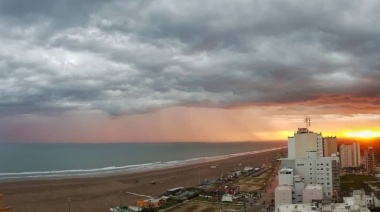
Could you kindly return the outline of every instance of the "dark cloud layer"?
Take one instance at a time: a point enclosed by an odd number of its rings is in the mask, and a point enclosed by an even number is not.
[[[71,0],[57,1],[21,1],[5,0],[0,2],[0,113],[4,115],[55,112],[71,110],[99,110],[115,115],[130,113],[139,113],[176,105],[186,105],[210,107],[232,107],[244,105],[289,104],[314,105],[340,105],[353,108],[356,112],[360,110],[378,112],[380,105],[380,28],[375,26],[380,20],[380,3],[373,1],[277,1],[273,0],[245,1],[181,1],[177,0],[125,1],[75,1]]]

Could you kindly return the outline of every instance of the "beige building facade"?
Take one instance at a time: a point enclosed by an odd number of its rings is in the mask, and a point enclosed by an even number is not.
[[[333,155],[331,154],[336,154],[338,152],[337,145],[337,138],[335,137],[324,137],[323,140],[323,157],[330,157]]]
[[[344,144],[340,145],[339,149],[340,157],[341,168],[352,167],[359,167],[361,163],[360,158],[360,144],[355,142],[350,145],[346,145]]]
[[[316,151],[321,148],[318,148],[318,144],[322,142],[322,135],[308,130],[307,128],[298,128],[298,130],[294,135],[293,137],[289,137],[288,140],[288,158],[293,159],[299,158],[303,158],[305,157],[305,153],[309,151]]]

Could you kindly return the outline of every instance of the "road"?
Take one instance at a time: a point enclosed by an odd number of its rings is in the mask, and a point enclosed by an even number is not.
[[[271,177],[268,181],[269,184],[267,184],[261,196],[262,197],[257,200],[254,199],[256,198],[249,199],[247,204],[245,208],[241,211],[246,212],[259,212],[263,210],[265,208],[269,208],[268,211],[270,211],[274,210],[273,205],[271,208],[270,204],[272,200],[273,198],[274,200],[274,191],[278,184],[278,164]],[[263,201],[265,201],[264,205]]]

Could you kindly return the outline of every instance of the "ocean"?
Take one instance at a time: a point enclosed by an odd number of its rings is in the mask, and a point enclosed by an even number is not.
[[[251,154],[280,148],[287,145],[282,142],[246,142],[224,143],[180,143],[126,143],[76,144],[70,143],[48,144],[37,143],[31,144],[20,144],[0,143],[0,181],[12,181],[37,179],[75,177],[88,176],[109,175],[121,173],[135,172],[170,167],[215,160],[242,155]]]

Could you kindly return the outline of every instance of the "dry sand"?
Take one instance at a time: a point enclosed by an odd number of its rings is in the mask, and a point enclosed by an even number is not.
[[[124,192],[132,192],[156,197],[171,188],[181,186],[188,187],[199,185],[199,179],[215,179],[221,176],[222,172],[225,174],[237,168],[241,169],[245,166],[259,167],[263,164],[273,159],[280,152],[284,152],[284,150],[277,150],[269,152],[235,157],[218,161],[208,162],[173,168],[114,176],[89,178],[52,180],[42,180],[4,183],[0,183],[0,193],[4,194],[4,201],[6,205],[11,205],[14,212],[65,212],[69,211],[69,205],[68,198],[71,198],[70,206],[71,212],[100,211],[102,212],[109,211],[109,207],[121,204],[123,205],[134,204],[136,200],[141,198]],[[209,166],[219,164],[219,168],[211,169]],[[156,181],[155,185],[151,184],[152,181]],[[241,168],[237,165],[241,163]]]

